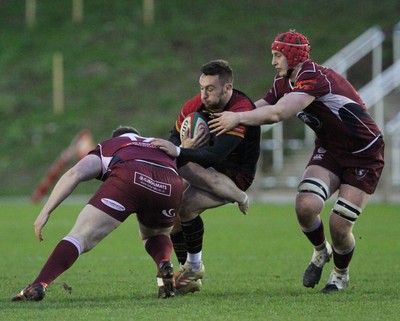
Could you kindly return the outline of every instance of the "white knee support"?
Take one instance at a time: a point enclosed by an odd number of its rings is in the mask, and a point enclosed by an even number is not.
[[[329,188],[325,182],[320,179],[316,178],[307,178],[303,180],[299,183],[298,189],[298,193],[312,193],[319,197],[324,203],[330,196],[330,192]]]
[[[338,215],[344,219],[354,224],[357,219],[361,213],[362,209],[356,205],[350,202],[343,198],[339,197],[334,206],[332,211],[337,215]]]

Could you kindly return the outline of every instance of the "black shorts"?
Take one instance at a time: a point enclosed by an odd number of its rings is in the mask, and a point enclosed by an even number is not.
[[[251,177],[236,169],[228,168],[224,168],[222,165],[221,167],[217,166],[213,166],[217,171],[227,176],[235,183],[237,187],[243,191],[246,191],[251,185],[254,180],[254,177]]]

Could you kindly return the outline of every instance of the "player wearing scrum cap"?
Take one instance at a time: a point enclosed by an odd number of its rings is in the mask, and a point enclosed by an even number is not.
[[[298,188],[295,206],[298,222],[302,231],[314,247],[312,258],[303,276],[303,286],[313,288],[320,280],[323,266],[329,261],[333,253],[334,266],[327,283],[321,292],[326,293],[344,290],[349,283],[349,267],[355,248],[355,239],[352,232],[354,224],[365,206],[370,195],[374,193],[384,165],[384,143],[381,132],[369,113],[364,103],[352,85],[343,77],[333,70],[320,65],[309,59],[310,45],[308,39],[303,35],[293,30],[279,34],[271,44],[272,56],[272,65],[277,71],[272,87],[263,98],[255,102],[257,109],[247,112],[231,113],[227,112],[216,114],[217,118],[209,123],[212,133],[221,134],[240,124],[252,126],[279,122],[295,115],[316,133],[315,148],[308,163]],[[327,200],[334,192],[338,192],[329,220],[329,225],[332,242],[332,247],[326,240],[323,223],[319,216]]]

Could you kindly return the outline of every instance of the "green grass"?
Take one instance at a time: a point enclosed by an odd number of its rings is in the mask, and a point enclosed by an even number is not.
[[[35,239],[32,224],[40,208],[38,205],[20,204],[1,204],[2,222],[0,229],[0,247],[1,258],[0,272],[1,296],[0,320],[73,320],[77,321],[104,320],[233,320],[242,321],[265,320],[281,321],[340,320],[357,321],[398,320],[400,311],[400,264],[398,230],[400,224],[399,205],[373,204],[367,206],[355,227],[357,245],[351,268],[351,280],[349,288],[343,293],[324,295],[319,293],[329,274],[332,263],[324,270],[321,282],[315,289],[305,289],[301,283],[301,277],[311,255],[311,249],[297,226],[292,205],[254,204],[248,216],[241,215],[235,206],[229,205],[203,213],[206,231],[203,257],[206,267],[206,275],[201,292],[167,300],[156,299],[155,265],[144,250],[138,235],[135,217],[131,217],[117,230],[90,252],[80,257],[73,267],[57,279],[50,287],[45,299],[40,302],[11,302],[10,297],[32,281],[56,244],[69,231],[82,205],[62,205],[55,213],[44,230],[45,241],[40,243]],[[63,288],[63,281],[73,288],[72,294],[67,293]],[[328,214],[329,204],[322,216],[326,222]]]
[[[30,195],[61,152],[81,129],[88,128],[93,134],[95,141],[103,140],[119,124],[128,124],[137,127],[143,135],[167,137],[183,103],[198,92],[199,66],[212,59],[221,58],[229,60],[235,72],[235,86],[256,100],[263,96],[270,87],[274,71],[270,64],[270,42],[279,33],[294,28],[306,34],[312,42],[312,59],[322,63],[373,25],[381,26],[386,36],[383,53],[384,68],[392,63],[392,28],[399,20],[400,4],[399,0],[351,0],[320,1],[306,0],[251,0],[192,1],[182,0],[155,1],[155,25],[144,27],[142,19],[142,1],[122,0],[114,1],[84,0],[84,21],[79,26],[71,22],[71,1],[37,0],[37,25],[31,29],[24,27],[25,0],[2,0],[0,4],[0,72],[0,126],[2,133],[0,140],[0,176],[2,180],[0,195]],[[61,115],[54,115],[52,103],[52,57],[57,51],[64,55],[65,112]],[[371,67],[368,58],[348,73],[348,78],[355,82],[357,89],[370,80]],[[300,129],[304,128],[300,122],[293,122]],[[290,125],[289,130],[297,131]]]

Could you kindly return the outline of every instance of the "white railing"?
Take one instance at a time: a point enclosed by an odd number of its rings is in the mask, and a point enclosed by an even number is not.
[[[381,101],[383,97],[387,95],[393,90],[400,86],[400,58],[392,65],[383,72],[373,79],[359,90],[359,93],[365,104],[369,107],[374,106]]]
[[[374,26],[365,32],[325,62],[323,65],[333,69],[344,76],[347,76],[347,70],[364,57],[371,52],[373,60],[372,64],[373,78],[381,72],[382,68],[382,44],[385,38],[385,36],[380,27]]]
[[[392,186],[400,186],[400,111],[397,115],[386,124],[386,133],[390,136],[391,140],[391,147],[390,151],[391,163],[391,182]]]

